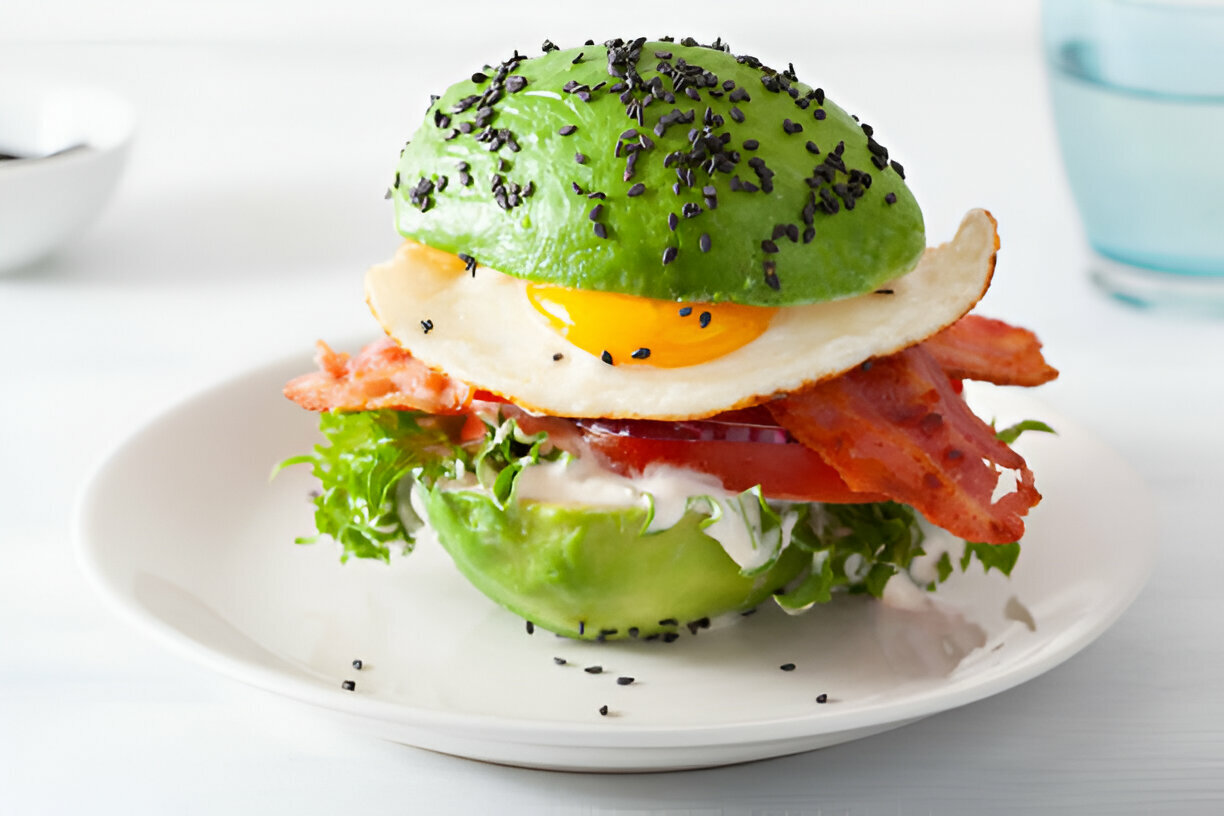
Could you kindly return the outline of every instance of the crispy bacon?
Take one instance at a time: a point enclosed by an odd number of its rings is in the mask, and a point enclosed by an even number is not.
[[[968,315],[924,341],[922,345],[950,377],[986,381],[998,385],[1036,386],[1057,378],[1059,372],[1047,364],[1041,353],[1041,344],[1031,331],[1010,325],[1002,321],[975,315]]]
[[[1038,340],[1031,332],[991,319],[970,315],[917,345],[885,357],[869,361],[836,378],[812,385],[768,404],[768,412],[780,426],[835,470],[851,499],[859,493],[874,501],[884,497],[911,505],[933,523],[969,540],[998,544],[1018,540],[1024,532],[1023,515],[1041,499],[1024,459],[995,437],[993,429],[970,412],[952,381],[964,378],[1014,385],[1038,385],[1059,374],[1043,360]],[[285,388],[285,395],[309,410],[412,409],[447,414],[473,411],[484,401],[499,400],[431,369],[386,338],[369,345],[353,358],[318,343],[319,371],[293,379]],[[533,415],[507,402],[498,407],[529,433],[546,431],[557,446],[579,455],[609,455],[594,448],[576,422],[565,418]],[[1002,470],[1013,471],[1015,487],[996,501],[994,496]],[[750,415],[763,422],[764,407],[757,407]],[[724,417],[744,421],[743,411]],[[476,420],[472,433],[484,430]]]
[[[284,387],[285,396],[312,411],[399,409],[411,409],[443,414],[463,412],[472,400],[473,390],[464,384],[429,368],[402,349],[391,338],[383,338],[368,345],[355,357],[335,352],[322,341],[317,342],[316,362],[320,370],[295,378]]]
[[[933,523],[967,540],[1001,544],[1020,539],[1025,528],[1021,516],[1040,500],[1031,472],[1022,457],[996,438],[992,429],[969,410],[932,354],[921,345],[864,364],[838,378],[813,385],[770,404],[770,410],[779,423],[834,467],[853,491],[881,493],[915,508]],[[998,467],[1015,471],[1016,489],[995,501],[991,500],[999,479]]]

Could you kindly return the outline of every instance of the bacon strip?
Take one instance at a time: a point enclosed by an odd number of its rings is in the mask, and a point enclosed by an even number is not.
[[[316,362],[320,370],[297,377],[286,385],[282,393],[290,399],[311,411],[348,411],[390,409],[408,409],[440,414],[452,414],[464,411],[472,400],[473,392],[468,386],[428,367],[414,358],[389,338],[383,338],[368,345],[355,357],[335,352],[323,340],[317,343]]]
[[[956,393],[946,373],[923,344],[865,364],[837,378],[811,386],[768,405],[776,420],[837,470],[851,490],[882,493],[921,512],[929,521],[969,541],[1005,543],[1021,539],[1025,527],[1021,516],[1041,499],[1024,459],[995,437],[993,429],[975,416]],[[999,467],[1016,471],[1016,489],[996,501],[991,498],[999,479]]]
[[[1038,385],[1059,374],[1044,361],[1035,335],[997,320],[970,315],[916,346],[864,364],[836,378],[807,387],[767,406],[774,419],[804,445],[814,463],[831,466],[845,483],[847,501],[888,498],[911,505],[933,523],[969,540],[1002,544],[1023,536],[1023,515],[1041,499],[1024,459],[995,438],[993,429],[971,413],[949,378],[979,379],[998,384]],[[294,379],[284,388],[285,395],[309,410],[368,410],[397,407],[450,415],[471,410],[473,401],[490,397],[427,367],[386,337],[365,347],[354,359],[319,342],[316,360],[321,370]],[[528,432],[547,431],[554,444],[577,455],[601,454],[570,419],[530,414],[508,403],[500,407]],[[1016,488],[992,502],[1002,469],[1014,471]],[[766,494],[785,495],[784,484]],[[796,460],[791,467],[810,466]]]
[[[921,344],[950,377],[985,381],[1000,385],[1036,386],[1057,378],[1058,371],[1046,363],[1041,353],[1042,345],[1031,331],[1010,325],[1002,321],[975,315],[966,315],[955,323],[929,338]]]

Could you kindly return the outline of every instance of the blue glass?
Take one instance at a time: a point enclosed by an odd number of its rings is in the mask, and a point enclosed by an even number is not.
[[[1114,294],[1142,302],[1161,301],[1159,288],[1165,283],[1197,298],[1211,297],[1217,288],[1224,304],[1224,2],[1156,2],[1152,0],[1043,0],[1043,35],[1056,123],[1067,174],[1091,244],[1102,257],[1118,263],[1104,266],[1115,279],[1103,282]]]

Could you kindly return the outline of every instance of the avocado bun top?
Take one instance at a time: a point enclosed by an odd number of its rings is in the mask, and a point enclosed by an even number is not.
[[[456,84],[432,102],[424,122],[401,153],[392,191],[398,228],[402,235],[512,276],[575,288],[622,293],[658,299],[782,306],[835,300],[868,292],[912,269],[926,247],[921,212],[903,180],[903,169],[859,122],[816,90],[798,82],[791,68],[777,73],[752,57],[731,55],[723,45],[699,46],[693,40],[648,42],[643,38],[560,50],[546,42],[544,55],[530,59],[518,55]]]

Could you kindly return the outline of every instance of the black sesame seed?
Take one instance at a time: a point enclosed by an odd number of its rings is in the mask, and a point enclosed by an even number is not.
[[[514,75],[507,78],[506,85],[507,89],[512,93],[516,93],[522,90],[529,83],[525,77],[518,75]]]
[[[638,638],[640,631],[638,627],[631,627],[627,630],[629,637],[634,638]]]
[[[678,251],[676,247],[672,246],[668,246],[664,251],[662,257],[662,265],[668,265],[676,258]]]
[[[592,192],[587,195],[588,199],[593,199],[606,200],[606,195],[602,192],[595,191],[597,192]]]
[[[651,353],[649,348],[643,347],[632,352],[631,357],[635,359],[645,359],[649,358]]]
[[[631,186],[627,192],[627,196],[632,197],[640,196],[646,189],[645,185],[639,182]]]
[[[585,52],[580,52],[571,62],[571,64],[578,64],[581,62]]]
[[[885,202],[890,205],[895,204],[897,200],[897,196],[893,192],[889,192],[885,197]]]
[[[342,689],[349,691],[355,690],[355,682],[351,680],[344,680],[341,685]]]
[[[549,40],[545,39],[541,47],[543,52],[546,53],[559,50],[558,47]]]
[[[614,363],[612,355],[607,350],[603,350],[599,358],[605,363],[609,365],[613,365]]]
[[[618,685],[625,686],[632,684],[635,680],[635,678],[627,676],[619,676],[616,681]]]
[[[814,700],[819,704],[823,704],[827,703],[828,699],[828,695],[825,693],[820,693]]]
[[[680,308],[678,314],[682,317],[686,317],[692,314],[692,306],[685,306]],[[660,621],[659,624],[662,625],[669,625],[664,621]]]
[[[477,72],[471,75],[471,80],[473,83],[480,84],[488,81],[488,76],[481,72]]]
[[[601,637],[606,637],[611,636],[617,634],[619,630],[614,628],[607,628],[605,629],[601,629],[599,633]]]
[[[903,179],[905,178],[904,168],[901,164],[894,160],[891,160],[889,163],[893,170]]]
[[[704,253],[709,251],[711,247],[711,239],[709,233],[703,233],[700,237],[699,242],[700,250]]]
[[[558,352],[559,353],[555,353],[552,357],[553,361],[560,361],[564,356],[563,354]]]
[[[584,672],[591,674],[599,674],[603,672],[602,666],[596,665],[584,667]]]
[[[767,253],[777,253],[779,250],[775,242],[767,239],[761,242],[762,249]]]
[[[783,130],[788,134],[793,134],[802,132],[803,128],[801,124],[794,122],[788,118],[783,121]]]
[[[434,327],[432,320],[427,319],[419,321],[424,333],[424,334],[428,334]]]
[[[759,145],[759,141],[755,139],[748,139],[743,142],[744,149],[749,150],[754,150],[758,149]]]
[[[599,712],[601,716],[607,716],[609,711],[609,707],[607,705],[603,705],[599,708]]]
[[[529,620],[525,622],[525,627],[526,633],[530,635],[534,633],[535,628],[532,621]]]
[[[607,230],[603,223],[595,223],[593,226],[593,231],[596,236],[602,239],[607,239]]]
[[[812,227],[807,227],[804,232],[802,238],[804,244],[810,243],[814,239],[815,235],[815,229]]]
[[[560,657],[554,657],[553,662],[557,665],[566,665],[568,661],[564,658]]]
[[[784,663],[779,668],[783,671],[787,672],[792,671],[796,668],[794,663]]]
[[[666,618],[668,619],[659,620],[658,623],[659,626],[674,626],[678,625],[678,620],[674,618]],[[682,315],[684,314],[683,308],[681,311]]]
[[[667,643],[671,643],[675,641],[679,638],[679,634],[675,632],[667,632],[662,635],[662,640]]]
[[[699,324],[701,328],[705,328],[709,325],[712,318],[711,313],[707,311],[703,311],[699,316]]]
[[[729,114],[734,121],[738,123],[742,123],[745,121],[745,117],[742,111],[737,107],[732,107],[729,112]]]
[[[585,164],[587,158],[584,154],[580,153],[575,153],[574,160],[579,164]]]
[[[808,152],[814,154],[819,154],[820,151],[818,146],[814,142],[810,141],[807,141],[805,146]]]
[[[813,117],[817,120],[824,120],[826,117],[826,112],[822,109],[819,108],[814,111]]]
[[[780,282],[776,273],[776,262],[767,259],[764,263],[764,281],[770,288],[776,291],[780,291]]]
[[[677,227],[678,223],[678,218],[674,212],[668,214],[667,222],[670,230],[675,231]]]
[[[572,134],[577,131],[577,126],[570,124],[566,124],[568,125],[563,126],[558,130],[558,134],[562,136],[567,136]]]
[[[585,621],[578,621],[578,633],[582,636],[585,632]]]
[[[354,659],[351,664],[353,669],[358,671],[362,670],[363,666],[363,661],[360,659]]]
[[[594,206],[589,212],[588,217],[591,221],[597,221],[601,215],[604,207],[602,203]]]
[[[894,290],[890,288],[881,288],[883,289],[878,289],[873,292],[876,294],[890,295],[894,294]]]

